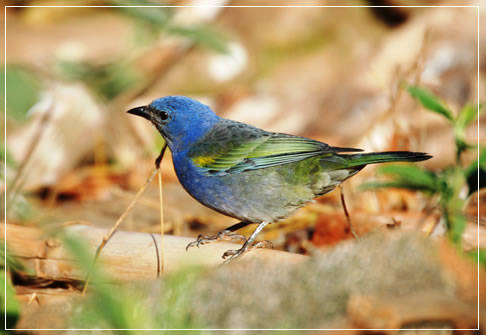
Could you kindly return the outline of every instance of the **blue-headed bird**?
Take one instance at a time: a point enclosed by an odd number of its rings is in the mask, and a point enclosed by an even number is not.
[[[212,236],[199,236],[197,240],[187,246],[196,246],[224,238],[242,238],[235,231],[249,224],[258,223],[257,227],[240,249],[226,251],[223,256],[227,261],[235,259],[252,247],[259,232],[268,224],[282,220],[318,196],[326,194],[348,179],[356,174],[368,164],[401,161],[423,161],[432,157],[428,154],[420,152],[398,151],[362,153],[362,149],[336,147],[305,137],[266,131],[247,124],[219,117],[207,106],[195,100],[182,96],[169,96],[154,100],[148,105],[130,109],[128,113],[143,117],[152,122],[165,140],[172,153],[174,168],[180,183],[191,196],[204,205],[218,212],[241,221]]]

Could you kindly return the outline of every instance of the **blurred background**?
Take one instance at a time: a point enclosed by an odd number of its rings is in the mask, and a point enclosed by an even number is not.
[[[110,226],[148,177],[162,142],[156,130],[147,121],[125,114],[128,109],[167,95],[186,95],[208,104],[220,115],[266,129],[311,137],[336,146],[354,146],[368,151],[399,150],[425,151],[435,158],[424,163],[429,168],[440,169],[454,162],[455,155],[453,131],[442,117],[427,112],[404,91],[404,84],[418,84],[430,89],[453,109],[477,102],[477,8],[471,8],[86,8],[31,8],[7,8],[6,56],[7,70],[7,146],[1,145],[7,156],[7,183],[11,185],[8,198],[8,221],[33,225],[80,219],[100,226]],[[187,195],[177,182],[169,154],[163,161],[166,220],[170,234],[185,235],[217,231],[235,221],[201,206]],[[135,209],[124,228],[130,230],[158,230],[157,192],[155,187]],[[372,174],[374,167],[369,167],[348,183],[350,206],[376,213],[388,212],[373,193],[360,195],[353,190]],[[145,1],[102,1],[90,0],[68,5],[96,6],[153,4]],[[10,1],[9,5],[63,5],[63,1]],[[466,131],[470,143],[480,142],[474,122]],[[306,5],[336,5],[331,1],[306,1]],[[217,5],[242,5],[237,1],[218,1]],[[356,1],[351,5],[374,5],[373,1]],[[447,1],[429,1],[427,5],[448,5]],[[305,229],[286,225],[285,233]],[[400,1],[384,1],[388,5],[403,5]],[[472,162],[477,153],[472,151],[466,159]],[[339,199],[336,191],[329,201]],[[243,5],[264,5],[252,1]],[[404,207],[402,198],[395,207]]]
[[[2,163],[2,190],[6,191],[7,223],[33,227],[58,226],[73,222],[108,228],[112,226],[150,174],[162,144],[161,136],[147,121],[124,113],[129,109],[168,95],[185,95],[209,105],[218,115],[269,130],[306,136],[334,145],[362,148],[367,151],[411,150],[430,153],[434,158],[418,165],[424,170],[440,176],[452,166],[471,170],[457,190],[465,217],[460,233],[463,250],[467,252],[477,248],[477,235],[484,246],[483,230],[486,194],[478,191],[477,144],[485,145],[486,118],[474,118],[460,127],[427,105],[427,99],[407,90],[408,85],[421,88],[432,95],[456,117],[472,109],[484,95],[486,69],[482,61],[478,72],[478,60],[486,59],[485,48],[478,50],[478,43],[486,46],[486,34],[478,41],[478,32],[486,23],[485,8],[340,7],[299,8],[173,7],[168,8],[8,7],[1,26],[6,28],[6,86],[0,92],[5,100],[6,141],[1,143],[2,160],[6,154],[6,171]],[[344,186],[347,205],[358,233],[395,230],[420,231],[435,236],[445,236],[450,228],[439,194],[419,192],[420,188],[364,190],[361,185],[384,178],[374,167],[367,167]],[[259,238],[272,240],[276,249],[307,254],[316,249],[329,247],[352,237],[340,203],[338,190],[304,208],[282,223],[269,225]],[[178,182],[168,152],[162,163],[166,233],[181,236],[214,233],[236,222],[200,205],[185,192]],[[159,233],[158,189],[155,182],[142,197],[120,229]],[[158,0],[92,0],[60,1],[10,0],[4,4],[24,6],[67,5],[89,6],[166,5]],[[386,5],[457,5],[454,1],[355,0],[345,4],[357,6]],[[169,5],[275,5],[273,1],[195,0],[191,1],[168,1]],[[342,1],[306,0],[297,5],[343,5]],[[291,1],[280,1],[279,5],[296,5]],[[460,5],[478,5],[473,0]],[[481,159],[480,175],[486,161]]]

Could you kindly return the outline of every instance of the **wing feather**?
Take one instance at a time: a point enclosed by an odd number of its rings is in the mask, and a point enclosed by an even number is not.
[[[223,175],[250,170],[260,169],[300,161],[318,155],[331,155],[339,152],[362,151],[358,149],[331,147],[324,143],[307,138],[280,133],[272,133],[244,124],[229,120],[225,120],[219,124],[193,147],[188,154],[195,164],[208,175]]]

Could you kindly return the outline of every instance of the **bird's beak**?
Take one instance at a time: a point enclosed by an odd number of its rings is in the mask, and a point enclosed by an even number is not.
[[[139,106],[141,107],[136,107],[131,109],[127,111],[127,113],[139,116],[149,120],[151,120],[151,116],[146,106]]]

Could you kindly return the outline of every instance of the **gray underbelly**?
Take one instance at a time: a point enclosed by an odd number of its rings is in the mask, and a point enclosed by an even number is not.
[[[218,177],[221,183],[214,184],[206,190],[213,193],[210,207],[233,217],[250,222],[275,222],[288,216],[315,197],[315,194],[311,187],[305,184],[295,184],[280,173],[279,168],[266,168]]]
[[[191,170],[191,178],[181,180],[192,181],[184,186],[191,195],[205,205],[219,212],[243,221],[254,222],[275,222],[289,216],[299,208],[303,206],[317,196],[322,195],[333,190],[338,184],[354,174],[346,170],[323,171],[319,165],[315,170],[304,162],[284,165],[262,169],[252,170],[220,176],[203,175]]]

